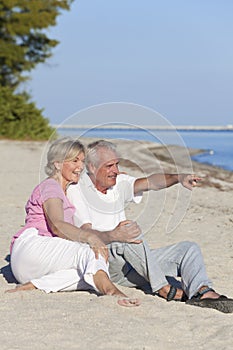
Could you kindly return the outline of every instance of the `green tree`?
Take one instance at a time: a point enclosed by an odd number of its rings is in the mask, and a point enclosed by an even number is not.
[[[16,90],[22,82],[29,78],[26,73],[31,71],[37,64],[43,62],[52,55],[52,49],[58,44],[57,40],[50,39],[46,34],[45,30],[52,26],[56,25],[57,16],[60,15],[62,10],[69,10],[73,0],[0,0],[0,95],[8,99],[4,101],[1,97],[0,108],[5,110],[4,103],[8,106],[6,110],[15,110],[17,102],[19,104],[16,113],[18,117],[12,119],[12,115],[6,116],[6,113],[1,113],[0,122],[1,122],[0,129],[2,129],[4,123],[5,127],[4,131],[0,130],[0,136],[10,137],[12,130],[17,130],[17,128],[12,128],[13,124],[18,125],[25,125],[26,118],[22,116],[26,110],[28,112],[27,105],[29,104],[30,108],[34,109],[30,119],[28,113],[28,119],[34,126],[32,119],[39,118],[41,122],[42,114],[42,110],[37,110],[35,105],[30,102],[30,96],[24,93],[17,94]],[[43,126],[51,131],[47,119]],[[8,134],[7,129],[8,127],[6,122],[10,120],[13,122],[8,124],[10,129]],[[14,108],[8,108],[10,103],[14,103]],[[25,130],[25,137],[28,137],[28,130]],[[21,134],[20,138],[23,138],[23,133],[21,129]],[[42,133],[44,139],[44,130]],[[22,114],[18,114],[19,110]]]
[[[34,68],[36,64],[43,62],[51,55],[51,49],[57,45],[58,41],[48,38],[44,31],[48,27],[56,25],[56,19],[62,9],[68,9],[73,0],[0,0],[0,85],[5,86],[16,87],[22,81],[26,79],[23,75],[24,71],[29,71]]]
[[[29,101],[29,96],[25,93],[17,94],[13,94],[11,87],[0,87],[0,137],[5,138],[27,140],[46,140],[52,137],[56,137],[56,134],[53,128],[49,126],[49,122],[48,119],[44,118],[41,113],[42,111],[36,108],[35,104]]]

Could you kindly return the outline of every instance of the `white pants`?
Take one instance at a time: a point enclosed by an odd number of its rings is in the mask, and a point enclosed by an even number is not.
[[[93,275],[99,270],[105,271],[109,277],[107,264],[102,256],[96,259],[93,251],[87,244],[71,241],[57,237],[40,236],[37,229],[32,228],[27,229],[15,240],[11,256],[11,267],[14,275],[18,282],[23,283],[31,282],[35,287],[48,293],[51,292],[64,291],[85,290],[92,289],[97,290],[93,280]]]

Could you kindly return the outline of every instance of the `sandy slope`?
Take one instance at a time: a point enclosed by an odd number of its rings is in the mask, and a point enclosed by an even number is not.
[[[37,349],[133,349],[137,350],[160,349],[168,350],[173,349],[231,349],[233,334],[233,314],[222,314],[214,310],[197,308],[174,302],[168,303],[162,299],[144,294],[141,290],[122,288],[128,295],[140,297],[143,303],[140,307],[130,309],[119,307],[113,297],[101,297],[85,292],[46,294],[39,291],[4,294],[5,290],[14,286],[7,261],[11,236],[24,222],[24,205],[33,188],[43,176],[41,168],[42,156],[47,143],[0,141],[0,157],[1,161],[0,176],[1,187],[0,206],[1,217],[0,226],[0,292],[1,296],[0,311],[1,349]],[[136,219],[141,225],[152,248],[184,240],[195,241],[201,245],[208,273],[217,291],[233,297],[233,216],[232,212],[233,202],[233,173],[193,163],[194,171],[203,177],[202,185],[190,192],[178,186],[144,196],[142,204],[127,206],[128,217]],[[168,149],[150,143],[118,141],[120,151],[124,153],[123,170],[138,176],[155,171],[175,172],[191,170],[187,151],[172,146]]]

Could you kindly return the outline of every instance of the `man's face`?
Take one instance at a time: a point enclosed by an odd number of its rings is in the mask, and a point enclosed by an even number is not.
[[[118,163],[119,165],[119,160],[115,152],[104,148],[98,150],[98,159],[97,166],[93,167],[93,171],[92,172],[94,176],[95,186],[97,189],[103,193],[106,193],[107,189],[115,185],[117,176],[119,174]]]

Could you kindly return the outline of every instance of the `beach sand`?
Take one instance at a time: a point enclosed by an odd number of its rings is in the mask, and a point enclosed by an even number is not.
[[[9,267],[9,248],[11,237],[24,223],[25,214],[24,206],[32,190],[43,177],[43,157],[47,144],[43,142],[24,142],[0,140],[0,157],[1,161],[0,176],[1,187],[0,206],[1,217],[0,226],[0,292],[1,296],[0,311],[0,328],[1,350],[26,349],[81,349],[136,350],[163,349],[167,350],[206,349],[231,349],[233,336],[233,314],[224,314],[212,309],[204,309],[177,302],[169,302],[157,297],[145,294],[140,290],[120,287],[127,295],[140,298],[142,302],[141,306],[134,308],[119,307],[114,297],[101,297],[85,292],[72,292],[47,294],[38,290],[14,293],[4,293],[7,289],[14,288],[15,282]],[[195,241],[201,246],[208,274],[217,292],[233,297],[233,198],[233,173],[196,163],[190,163],[187,150],[172,146],[168,148],[146,142],[118,141],[119,149],[123,154],[122,170],[132,175],[141,176],[156,171],[172,172],[192,170],[203,178],[202,183],[191,192],[177,185],[162,191],[147,194],[140,205],[130,204],[127,208],[127,216],[139,222],[151,247],[154,248],[185,240]],[[197,151],[190,150],[191,154]]]

